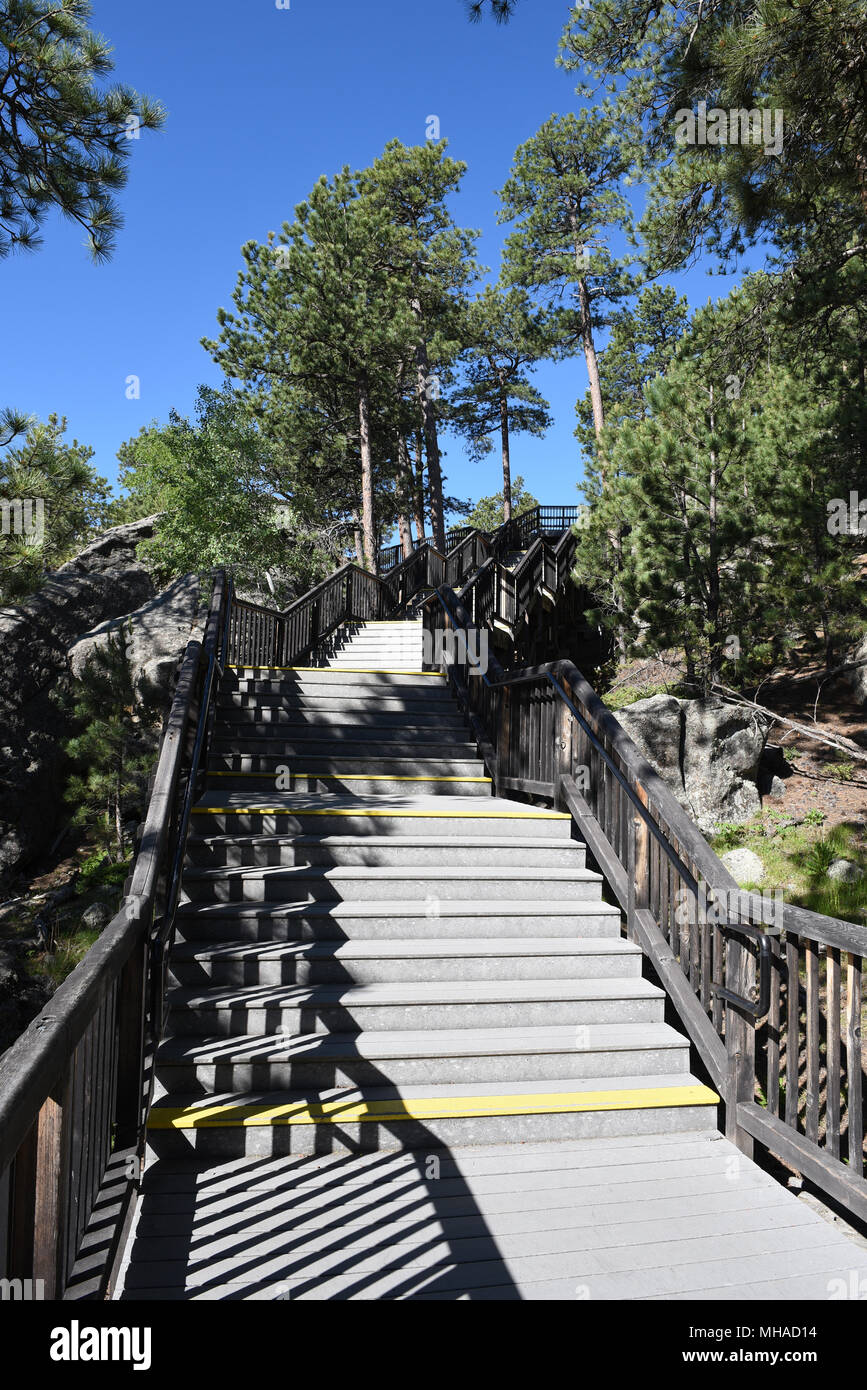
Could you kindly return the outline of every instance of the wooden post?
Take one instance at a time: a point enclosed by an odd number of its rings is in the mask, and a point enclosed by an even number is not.
[[[737,1124],[737,1104],[754,1100],[755,1080],[755,1019],[727,1000],[725,1015],[725,1035],[727,1059],[726,1094],[726,1137],[749,1158],[753,1157],[753,1140]],[[752,999],[755,983],[755,960],[747,943],[737,935],[728,933],[726,947],[726,988],[747,999]]]
[[[640,814],[636,817],[635,830],[636,837],[635,848],[635,901],[637,909],[649,907],[650,897],[650,830],[646,816]],[[646,809],[648,801],[647,793],[641,784],[636,781],[635,792],[642,804]]]
[[[632,811],[630,806],[630,813],[627,818],[627,924],[627,938],[632,941],[636,940],[635,925],[636,894],[635,889],[636,855],[637,848],[636,837],[638,819]]]
[[[69,1068],[57,1092],[48,1096],[41,1106],[36,1127],[36,1178],[34,1199],[33,1248],[33,1279],[43,1281],[43,1295],[46,1300],[62,1299],[65,1285],[64,1265],[69,1167],[67,1159],[71,1086],[71,1068]]]
[[[147,949],[147,933],[143,933],[140,941],[129,957],[120,975],[117,994],[118,1046],[116,1121],[115,1145],[121,1150],[138,1146],[143,1112],[142,1082],[144,1067],[145,1025],[145,953]],[[157,1016],[153,1022],[156,1038],[161,1034],[161,1018]],[[156,996],[154,1003],[156,1010],[162,1010],[162,999]]]
[[[558,699],[555,706],[556,716],[553,722],[555,744],[553,761],[554,775],[554,807],[560,808],[562,800],[562,779],[572,775],[574,721],[571,710],[563,701]]]
[[[509,767],[511,709],[512,688],[506,685],[501,691],[500,719],[499,723],[496,762],[496,794],[502,796],[501,779],[508,775]]]

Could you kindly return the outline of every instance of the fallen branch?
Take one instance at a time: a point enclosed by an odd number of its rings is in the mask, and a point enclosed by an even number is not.
[[[771,719],[775,722],[812,740],[846,753],[860,762],[867,764],[867,750],[843,736],[819,733],[809,727],[780,715],[771,709],[740,695],[732,689],[717,682],[711,682],[711,688],[724,696],[729,703],[752,709]]]

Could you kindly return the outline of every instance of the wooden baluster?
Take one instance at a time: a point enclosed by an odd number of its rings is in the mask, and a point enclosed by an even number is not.
[[[820,1090],[820,1023],[819,1000],[819,963],[818,948],[815,942],[807,940],[805,944],[806,980],[806,1096],[805,1136],[813,1144],[818,1143]]]
[[[737,1103],[753,1101],[755,1091],[755,1019],[728,1001],[725,1012],[725,1035],[727,1059],[727,1069],[725,1095],[726,1107],[726,1137],[750,1159],[753,1155],[753,1140],[737,1123]],[[752,952],[742,938],[732,933],[728,933],[726,947],[726,987],[746,999],[752,999],[755,982],[755,960]]]
[[[786,1084],[785,1123],[798,1130],[799,1098],[800,1015],[800,981],[799,968],[800,956],[799,941],[797,937],[787,935],[786,944],[787,1016],[786,1033]]]
[[[841,998],[840,951],[829,947],[826,954],[826,1024],[827,1032],[826,1055],[826,1146],[835,1157],[840,1156],[840,1125],[842,1080],[841,1061]]]
[[[863,1141],[862,1052],[861,1041],[862,981],[862,957],[850,953],[848,957],[847,974],[847,1031],[848,1131],[848,1150],[849,1166],[856,1175],[862,1176],[864,1168]]]
[[[635,909],[646,909],[649,904],[650,842],[650,832],[647,817],[647,807],[648,799],[646,790],[640,783],[636,783],[635,791],[639,801],[645,809],[645,814],[637,813],[635,820],[635,852],[634,873]],[[612,777],[616,791],[620,791],[620,784]]]
[[[770,1114],[778,1117],[780,1109],[781,997],[781,955],[779,937],[769,937],[771,956],[771,992],[770,1009],[767,1021],[767,1106]]]

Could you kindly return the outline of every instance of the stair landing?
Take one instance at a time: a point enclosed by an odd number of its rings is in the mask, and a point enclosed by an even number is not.
[[[867,1277],[867,1248],[821,1217],[712,1130],[673,1134],[441,1149],[222,1161],[163,1161],[146,1174],[136,1229],[128,1246],[116,1298],[148,1300],[558,1300],[828,1300]]]

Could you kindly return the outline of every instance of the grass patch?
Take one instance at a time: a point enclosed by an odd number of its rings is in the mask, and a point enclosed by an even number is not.
[[[34,952],[31,957],[34,972],[48,979],[55,989],[69,976],[101,934],[98,930],[82,928],[67,935],[57,938],[53,952]]]
[[[632,686],[627,685],[618,687],[607,692],[600,697],[611,711],[621,709],[638,701],[660,694],[677,694],[676,690],[664,683]]]
[[[826,830],[819,824],[785,825],[779,813],[769,812],[742,826],[720,825],[710,842],[718,855],[736,846],[749,849],[759,857],[766,871],[760,889],[768,891],[781,890],[786,902],[826,915],[863,925],[867,920],[867,853],[859,844],[854,830],[850,826],[838,825]],[[854,883],[839,882],[828,878],[829,865],[842,857],[861,867],[866,877]]]

